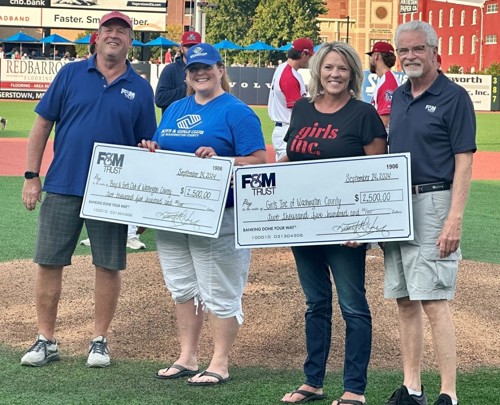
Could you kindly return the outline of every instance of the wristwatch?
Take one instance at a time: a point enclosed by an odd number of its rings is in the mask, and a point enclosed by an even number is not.
[[[35,172],[27,171],[24,173],[24,178],[27,179],[32,179],[36,177],[39,177],[39,173]]]

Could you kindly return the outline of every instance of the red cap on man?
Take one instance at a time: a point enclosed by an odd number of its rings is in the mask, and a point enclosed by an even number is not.
[[[95,33],[92,33],[91,38],[90,36],[89,44],[92,45],[96,43],[97,36],[97,32],[93,32]]]
[[[312,41],[308,38],[300,38],[293,41],[291,49],[311,55],[314,54],[314,45]]]
[[[133,25],[131,19],[126,15],[118,11],[113,11],[109,13],[108,13],[103,16],[102,17],[99,24],[99,28],[103,26],[104,24],[113,19],[118,19],[124,22],[129,27],[133,30]]]
[[[192,45],[196,45],[202,42],[201,40],[201,36],[198,32],[194,31],[187,31],[182,35],[181,42],[181,46]]]
[[[394,49],[392,45],[386,42],[380,41],[374,44],[371,51],[366,53],[367,55],[371,56],[374,52],[387,53],[394,53]]]

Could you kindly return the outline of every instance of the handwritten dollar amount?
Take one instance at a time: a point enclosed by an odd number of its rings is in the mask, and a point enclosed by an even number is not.
[[[212,191],[204,189],[198,188],[186,187],[182,187],[180,191],[181,194],[187,197],[199,199],[209,200],[212,199]]]
[[[388,191],[364,192],[360,192],[359,194],[355,194],[354,198],[356,202],[365,203],[374,203],[389,202],[402,201],[403,195],[402,190],[390,190]]]

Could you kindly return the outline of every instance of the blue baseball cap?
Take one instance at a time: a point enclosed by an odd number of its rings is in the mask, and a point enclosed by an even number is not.
[[[193,46],[187,51],[186,58],[187,61],[185,69],[194,64],[197,63],[208,65],[212,65],[219,62],[223,62],[221,56],[217,49],[211,45],[207,43],[202,43]]]

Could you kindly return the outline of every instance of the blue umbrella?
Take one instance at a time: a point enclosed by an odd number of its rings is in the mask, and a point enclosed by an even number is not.
[[[79,39],[74,41],[75,44],[86,45],[90,44],[90,39],[92,34],[89,34]]]
[[[265,51],[272,51],[276,50],[275,48],[261,41],[257,41],[252,44],[245,47],[244,50],[257,51],[259,51],[258,57],[259,62],[258,65],[260,68],[260,51],[264,50]]]
[[[241,50],[245,49],[241,46],[230,41],[226,39],[224,39],[224,40],[213,45],[216,49],[220,50],[224,50],[224,60],[226,64],[226,50]]]
[[[322,42],[321,44],[319,44],[315,46],[314,47],[313,49],[315,53],[318,51],[323,44]]]
[[[22,54],[22,44],[24,43],[37,42],[39,41],[35,38],[30,36],[20,31],[20,32],[17,33],[5,39],[4,42],[7,42],[20,43],[20,51]]]
[[[162,37],[157,37],[157,38],[146,43],[142,46],[160,46],[160,59],[163,60],[162,52],[163,46],[179,46],[179,44],[174,42],[169,39]]]
[[[157,37],[157,38],[146,43],[145,46],[179,46],[179,44],[174,42],[169,39],[162,37]]]
[[[146,45],[142,42],[136,39],[134,39],[132,43],[132,46],[139,46],[141,47]]]
[[[39,42],[43,43],[47,43],[51,44],[56,43],[69,43],[73,42],[57,34],[53,34],[51,35],[46,37],[39,40]]]
[[[38,41],[42,43],[53,44],[54,46],[54,50],[53,54],[55,60],[55,53],[56,43],[69,43],[73,42],[57,34],[53,34],[39,40],[41,41]]]
[[[243,47],[230,41],[226,39],[213,45],[216,49],[221,50],[240,50],[244,49]]]
[[[263,50],[268,51],[272,51],[276,50],[275,48],[261,41],[257,41],[252,44],[245,47],[244,49],[247,50],[261,51]]]

